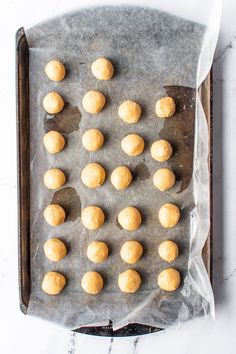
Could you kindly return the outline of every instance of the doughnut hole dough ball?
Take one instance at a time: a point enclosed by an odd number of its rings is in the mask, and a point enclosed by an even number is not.
[[[175,260],[178,256],[179,252],[178,247],[176,243],[170,240],[166,240],[161,243],[158,249],[159,256],[164,260],[170,263],[171,262]]]
[[[156,102],[156,115],[160,118],[167,118],[173,116],[175,112],[176,107],[173,98],[169,97],[165,97],[163,98],[162,98]]]
[[[89,230],[96,230],[101,227],[104,223],[105,219],[105,216],[101,208],[100,208],[96,206],[88,206],[82,210],[81,219],[83,225]]]
[[[138,272],[132,269],[129,269],[124,272],[120,274],[119,275],[118,280],[118,284],[121,291],[125,293],[135,293],[139,288],[141,284],[141,278]]]
[[[172,268],[169,268],[164,270],[158,275],[158,279],[157,281],[160,288],[166,291],[174,291],[179,287],[181,279],[180,278],[180,274],[176,269]]]
[[[143,253],[143,249],[142,244],[137,241],[133,240],[129,240],[124,243],[121,248],[120,253],[122,260],[129,264],[134,264],[139,261]]]
[[[82,279],[81,284],[83,290],[89,294],[95,295],[101,292],[101,291],[103,287],[103,279],[101,275],[97,272],[93,271],[88,271],[90,272],[85,273]]]
[[[64,172],[61,170],[56,168],[54,169],[50,169],[44,173],[44,185],[49,189],[53,189],[51,190],[57,189],[61,187],[65,184],[66,178]]]
[[[66,71],[65,70],[65,66],[60,61],[56,60],[51,60],[53,61],[48,62],[45,68],[45,72],[49,79],[56,82],[61,81],[64,79]]]
[[[114,69],[112,63],[107,59],[102,57],[97,59],[92,63],[91,69],[93,74],[97,79],[102,80],[108,80],[112,78],[114,73]]]
[[[157,170],[154,175],[153,178],[153,183],[155,187],[161,191],[165,191],[173,187],[175,183],[175,174],[168,168],[162,168],[158,170]]]
[[[50,114],[54,114],[58,113],[62,111],[64,107],[64,102],[61,96],[56,92],[50,92],[44,97],[43,102],[43,106],[46,112]]]
[[[89,260],[95,263],[100,263],[104,262],[107,259],[109,251],[108,248],[107,244],[104,242],[98,241],[94,241],[90,243],[87,249],[87,256]]]
[[[54,262],[58,262],[59,261],[65,257],[67,253],[67,249],[64,243],[60,240],[56,238],[51,238],[44,243],[44,252],[46,257],[50,260]]]
[[[103,145],[104,141],[104,137],[102,133],[97,129],[89,129],[83,134],[82,139],[82,143],[85,149],[91,152],[94,152],[100,149]]]
[[[100,165],[96,163],[90,163],[83,169],[81,175],[81,179],[85,186],[86,186],[89,188],[96,188],[100,186],[104,183],[106,175],[104,168]]]
[[[137,156],[141,154],[142,154],[145,145],[144,140],[142,137],[136,134],[129,134],[123,138],[121,142],[121,146],[123,150],[127,155],[132,156]]]
[[[60,293],[62,291],[66,284],[66,280],[65,276],[59,273],[54,271],[50,271],[45,274],[42,284],[42,290],[49,295],[56,295]]]
[[[128,231],[134,231],[138,229],[141,224],[142,220],[141,215],[138,209],[134,207],[130,206],[122,210],[118,215],[118,221],[122,228]]]
[[[121,119],[125,122],[130,124],[137,123],[140,118],[141,114],[141,108],[139,104],[133,101],[129,100],[125,101],[119,106],[118,114]]]
[[[171,228],[175,226],[176,226],[179,221],[180,217],[180,209],[175,205],[170,203],[166,203],[160,208],[159,213],[159,220],[162,226],[166,228]]]
[[[130,184],[132,181],[132,175],[130,171],[127,167],[123,166],[119,166],[121,167],[118,167],[112,172],[111,177],[111,182],[114,187],[118,190],[123,190],[127,188]]]
[[[47,206],[45,210],[44,211],[44,217],[47,223],[51,226],[57,226],[63,223],[64,223],[66,215],[64,210],[60,205],[56,204],[52,204],[48,206]]]
[[[151,147],[151,155],[153,159],[159,162],[163,162],[169,160],[173,152],[172,148],[169,142],[165,140],[158,140],[153,143]]]
[[[59,152],[64,149],[65,144],[65,140],[63,136],[63,135],[56,131],[50,131],[44,135],[43,142],[45,147],[48,152],[54,154]]]
[[[95,114],[101,111],[105,105],[106,101],[106,99],[104,95],[101,92],[97,91],[88,91],[84,96],[82,101],[82,105],[85,111],[92,114]]]

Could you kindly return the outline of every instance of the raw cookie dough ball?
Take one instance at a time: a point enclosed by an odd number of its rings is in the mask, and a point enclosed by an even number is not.
[[[44,217],[47,223],[52,226],[57,226],[63,223],[64,223],[66,215],[64,210],[60,205],[56,204],[52,204],[48,206],[47,206],[45,210],[44,211]]]
[[[100,92],[96,91],[88,91],[84,96],[82,101],[82,105],[85,111],[89,113],[94,114],[100,112],[103,108],[105,106],[106,100],[105,96]]]
[[[133,240],[128,240],[130,241],[126,241],[122,246],[120,251],[120,255],[123,260],[124,261],[129,264],[133,264],[137,262],[141,257],[143,253],[143,248],[141,244],[137,241]]]
[[[129,134],[123,138],[121,142],[121,146],[123,150],[127,155],[132,156],[137,156],[143,153],[145,142],[144,144],[144,139],[140,136],[136,134]]]
[[[118,221],[121,226],[126,230],[130,231],[134,231],[138,229],[141,224],[142,220],[141,215],[138,209],[134,207],[130,206],[122,210],[118,215]]]
[[[58,262],[59,261],[65,257],[67,252],[67,249],[64,243],[60,240],[56,238],[51,238],[44,243],[44,252],[46,257],[50,260],[54,262]]]
[[[61,96],[56,92],[50,92],[44,97],[43,102],[43,106],[46,112],[47,112],[50,114],[54,114],[58,113],[62,111],[64,107],[64,102]]]
[[[64,79],[65,75],[65,66],[60,61],[56,60],[51,60],[53,61],[48,62],[45,68],[45,72],[49,79],[53,81],[61,81]]]
[[[90,230],[95,230],[101,227],[103,224],[105,220],[105,216],[101,208],[100,208],[96,206],[88,206],[82,210],[81,219],[82,222],[85,227]]]
[[[130,171],[127,167],[123,166],[119,166],[121,167],[118,167],[112,172],[111,177],[111,182],[114,187],[118,190],[123,190],[127,188],[130,184],[132,181],[132,175]]]
[[[137,123],[140,118],[141,114],[141,108],[139,104],[133,101],[129,100],[125,101],[119,106],[118,114],[119,116],[124,122],[132,124],[133,123]]]
[[[172,148],[169,142],[165,140],[158,140],[153,143],[151,147],[151,154],[152,158],[156,160],[156,161],[163,162],[168,160],[171,156],[173,152]]]
[[[66,180],[65,174],[64,174],[62,170],[56,168],[54,169],[49,169],[44,175],[44,182],[45,186],[49,189],[57,189],[63,186]]]
[[[166,240],[161,243],[158,249],[158,252],[161,258],[169,263],[173,261],[177,258],[179,253],[177,244],[174,242],[170,240]]]
[[[162,226],[166,228],[170,228],[175,226],[178,222],[180,218],[180,209],[175,205],[170,203],[166,203],[160,208],[159,213],[159,220]]]
[[[45,274],[42,284],[42,290],[46,293],[50,295],[56,295],[60,293],[62,291],[66,284],[66,280],[65,276],[59,273],[54,271],[50,271]]]
[[[86,186],[89,188],[96,188],[100,186],[104,183],[106,175],[105,171],[103,167],[97,163],[90,163],[83,169],[81,175],[81,179],[85,186]]]
[[[88,271],[90,272],[85,273],[82,279],[81,284],[82,287],[84,291],[88,293],[93,295],[97,294],[102,290],[103,286],[103,279],[101,275],[97,272],[93,271]]]
[[[180,283],[180,274],[177,270],[173,268],[163,270],[158,276],[158,280],[157,281],[160,288],[166,291],[174,291],[179,287]]]
[[[44,135],[43,142],[45,147],[48,152],[54,154],[59,152],[64,149],[65,144],[65,140],[63,136],[63,135],[56,131],[50,131]]]
[[[160,118],[167,118],[173,116],[175,112],[175,103],[172,97],[165,97],[163,98],[162,98],[156,102],[156,115]]]
[[[94,152],[100,149],[102,146],[104,142],[104,137],[102,133],[102,132],[97,129],[89,129],[83,134],[82,139],[82,143],[85,149],[91,152]]]
[[[175,183],[175,174],[168,168],[162,168],[158,170],[157,170],[154,175],[153,178],[153,183],[155,187],[161,191],[165,191],[173,187]]]
[[[119,275],[118,280],[118,284],[121,291],[127,293],[132,293],[136,292],[139,288],[141,284],[141,278],[138,272],[132,269],[129,269],[124,272],[120,274]]]
[[[95,77],[100,80],[107,80],[111,79],[114,73],[114,69],[112,64],[108,59],[104,58],[101,57],[101,58],[96,59],[93,63],[91,67],[92,72]]]
[[[104,242],[96,241],[94,241],[90,243],[87,249],[87,256],[89,260],[95,263],[101,263],[105,261],[107,259],[109,251],[108,248],[107,244]]]

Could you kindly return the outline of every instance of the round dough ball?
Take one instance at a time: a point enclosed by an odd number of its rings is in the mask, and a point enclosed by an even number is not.
[[[45,147],[48,152],[54,154],[59,152],[62,151],[65,145],[65,140],[63,136],[63,135],[56,131],[49,131],[49,132],[45,134],[43,139],[43,143]]]
[[[43,102],[43,106],[46,112],[47,112],[50,114],[54,114],[58,113],[62,111],[64,107],[64,102],[62,97],[56,92],[50,92],[44,97]]]
[[[122,210],[118,215],[118,221],[119,223],[122,227],[123,228],[128,231],[134,231],[138,229],[141,224],[142,220],[141,215],[138,209],[134,207],[130,206]]]
[[[87,256],[89,260],[95,263],[101,263],[105,261],[107,259],[109,251],[108,248],[107,244],[104,242],[96,241],[94,241],[90,243],[87,249]]]
[[[81,179],[85,186],[86,186],[89,188],[96,188],[100,186],[104,183],[106,175],[105,171],[103,167],[97,163],[90,163],[83,169],[81,175]]]
[[[83,134],[82,139],[82,143],[85,149],[91,152],[94,152],[100,149],[103,145],[104,141],[104,137],[102,133],[102,132],[97,129],[89,129]]]
[[[84,96],[82,101],[82,105],[85,111],[89,113],[94,114],[100,112],[103,108],[105,106],[106,100],[105,96],[100,92],[96,91],[88,91]]]
[[[137,156],[143,153],[145,142],[144,144],[144,139],[140,136],[136,134],[129,134],[123,138],[121,142],[121,146],[123,150],[127,155],[132,156]]]
[[[111,79],[114,73],[114,69],[112,63],[107,59],[102,57],[97,59],[92,63],[91,69],[93,74],[97,79],[102,80],[107,80]]]
[[[103,224],[105,220],[105,216],[101,208],[96,206],[88,206],[82,210],[81,219],[82,222],[85,227],[90,230],[95,230],[101,227]]]
[[[132,269],[129,269],[124,272],[120,274],[119,275],[118,280],[118,284],[121,291],[127,293],[132,293],[136,292],[139,288],[141,284],[141,278],[138,272]]]
[[[172,148],[169,142],[165,140],[158,140],[153,143],[151,147],[151,154],[152,158],[156,160],[156,161],[163,162],[168,160],[171,156],[173,152]]]
[[[54,169],[49,169],[44,175],[44,182],[45,186],[49,189],[57,189],[63,186],[66,180],[65,174],[64,174],[62,170],[56,168]]]
[[[58,262],[59,261],[65,257],[67,253],[67,249],[64,243],[60,240],[56,238],[51,238],[44,243],[44,252],[46,257],[50,260],[54,262]]]
[[[56,295],[60,293],[62,291],[66,284],[66,280],[65,276],[59,273],[54,271],[50,271],[45,274],[42,284],[42,290],[49,295]]]
[[[172,97],[165,97],[163,98],[162,98],[156,102],[156,115],[160,118],[167,118],[173,116],[175,112],[175,103]]]
[[[88,271],[90,272],[85,273],[82,279],[81,284],[82,287],[84,291],[88,293],[93,295],[97,294],[102,290],[103,286],[103,279],[101,275],[97,272],[93,271]]]
[[[160,288],[166,291],[174,291],[179,287],[181,279],[180,278],[180,274],[177,270],[173,268],[163,270],[158,276],[158,280],[157,281]]]
[[[141,114],[141,108],[139,104],[133,101],[129,100],[125,101],[119,106],[118,114],[121,119],[125,122],[130,124],[135,123],[137,123],[140,118]]]
[[[120,255],[123,260],[124,261],[129,264],[134,264],[139,261],[143,253],[143,248],[141,244],[137,241],[133,240],[128,240],[130,241],[126,241],[122,246],[120,251]]]
[[[158,252],[161,258],[169,263],[173,261],[177,258],[179,253],[177,244],[174,242],[170,240],[166,240],[161,243],[158,249]]]
[[[178,222],[180,218],[180,209],[175,205],[170,203],[166,203],[160,208],[159,213],[159,220],[162,226],[166,228],[171,228],[175,226]]]
[[[127,188],[130,184],[132,181],[132,175],[130,171],[127,167],[123,166],[119,166],[121,167],[118,167],[112,172],[111,177],[111,182],[114,187],[118,190],[123,190]]]
[[[45,72],[49,79],[56,82],[61,81],[64,79],[66,71],[65,72],[65,67],[62,62],[61,62],[57,60],[53,60],[49,62],[48,62],[45,68]]]
[[[173,187],[175,183],[175,174],[168,168],[162,168],[158,170],[157,170],[154,175],[153,178],[153,183],[155,187],[161,191],[165,191]]]
[[[44,211],[44,217],[47,223],[52,226],[57,226],[63,223],[64,223],[66,215],[64,210],[60,205],[56,204],[52,204],[48,206],[47,206],[45,210]]]

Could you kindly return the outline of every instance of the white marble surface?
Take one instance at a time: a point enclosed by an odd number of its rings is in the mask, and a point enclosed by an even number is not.
[[[234,354],[236,345],[236,229],[235,225],[236,205],[236,150],[235,146],[236,128],[236,23],[235,19],[236,5],[235,0],[223,0],[223,9],[221,31],[214,62],[214,290],[216,302],[216,322],[208,322],[203,319],[199,319],[174,329],[166,330],[161,333],[140,337],[120,339],[99,338],[82,335],[78,335],[37,319],[28,318],[21,314],[18,308],[17,263],[16,184],[15,127],[14,38],[14,34],[18,27],[23,26],[28,27],[39,21],[75,8],[79,0],[42,0],[38,1],[28,0],[1,0],[0,5],[0,74],[1,81],[0,90],[1,124],[0,146],[1,162],[0,185],[0,213],[1,217],[0,258],[0,350],[2,354],[12,353],[37,354],[95,354],[115,353],[138,354],[164,352],[168,354],[173,352],[184,354],[210,353],[219,354]]]

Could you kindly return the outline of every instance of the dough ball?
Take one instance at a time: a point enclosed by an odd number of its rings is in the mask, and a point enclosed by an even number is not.
[[[49,79],[53,81],[61,81],[64,79],[66,71],[65,72],[65,67],[62,62],[61,62],[57,60],[53,60],[49,62],[48,62],[45,68],[45,72]]]
[[[133,123],[137,123],[140,118],[141,114],[141,108],[139,104],[133,101],[129,100],[128,100],[124,102],[119,106],[118,114],[119,116],[124,122],[132,124]]]
[[[100,186],[104,183],[106,175],[105,171],[103,167],[97,163],[90,163],[83,169],[81,175],[81,179],[85,186],[86,186],[89,188],[96,188]]]
[[[109,251],[108,248],[107,244],[104,242],[96,241],[94,241],[90,243],[87,249],[87,256],[89,260],[95,263],[101,263],[105,261],[107,259]]]
[[[123,260],[124,261],[129,264],[134,264],[139,261],[143,253],[143,248],[141,244],[137,241],[133,240],[128,240],[130,241],[126,241],[122,246],[120,251],[120,255]]]
[[[161,243],[158,249],[158,252],[161,258],[169,263],[173,261],[177,258],[179,253],[177,244],[174,242],[170,240],[166,240]]]
[[[158,140],[153,143],[151,147],[151,154],[152,158],[156,160],[156,161],[163,162],[168,160],[171,156],[173,152],[172,148],[169,142],[165,140]]]
[[[175,226],[178,222],[180,218],[180,209],[175,205],[170,203],[166,203],[160,208],[159,213],[159,220],[162,226],[166,228],[170,228]]]
[[[42,284],[42,290],[46,293],[50,295],[56,295],[60,293],[62,291],[66,284],[66,280],[65,276],[59,273],[54,271],[50,271],[45,274]]]
[[[105,106],[106,100],[105,96],[101,93],[97,91],[88,91],[84,96],[82,101],[82,105],[85,111],[89,113],[94,114],[100,112],[103,108]]]
[[[137,156],[143,153],[145,142],[144,144],[144,139],[140,136],[136,134],[129,134],[123,138],[121,142],[121,146],[123,150],[127,155],[132,156]]]
[[[44,217],[47,223],[52,226],[57,226],[63,223],[64,223],[66,215],[64,210],[60,205],[56,204],[52,204],[48,206],[47,206],[45,210],[44,211]]]
[[[118,280],[118,284],[121,291],[127,293],[132,293],[136,292],[139,288],[141,284],[141,278],[138,272],[132,269],[129,269],[124,272],[120,274],[119,275]]]
[[[173,116],[175,112],[175,103],[172,97],[165,97],[163,98],[162,98],[156,102],[156,115],[160,118],[167,118]]]
[[[82,139],[82,143],[85,149],[91,152],[94,152],[100,149],[103,145],[104,141],[104,137],[102,133],[97,129],[89,129],[83,134]]]
[[[95,77],[100,80],[107,80],[111,79],[114,73],[114,69],[112,64],[108,59],[104,58],[97,58],[93,63],[91,67],[92,72]]]
[[[180,274],[177,270],[173,268],[169,268],[162,271],[158,276],[158,284],[160,288],[166,291],[174,291],[179,287],[180,283]]]
[[[154,175],[153,178],[153,183],[155,187],[161,191],[165,191],[173,187],[175,183],[175,174],[168,168],[162,168],[158,170],[157,170]]]
[[[85,273],[82,279],[81,284],[82,287],[84,291],[90,294],[94,294],[93,295],[97,294],[102,290],[103,286],[103,279],[101,275],[97,272],[93,271],[88,271],[90,272]]]
[[[44,175],[44,182],[45,186],[49,189],[57,189],[63,186],[66,180],[65,174],[64,174],[62,170],[56,168],[54,169],[49,169]]]
[[[100,208],[96,206],[88,206],[82,210],[81,219],[82,222],[85,227],[90,230],[95,230],[101,227],[103,224],[105,220],[105,216],[101,208]]]
[[[47,112],[50,114],[54,114],[58,113],[62,111],[64,107],[64,102],[61,96],[56,92],[50,92],[44,97],[43,102],[43,106],[46,112]]]
[[[134,231],[138,229],[141,224],[142,220],[141,215],[138,209],[134,207],[130,206],[122,210],[118,215],[118,221],[119,223],[122,227],[123,228],[128,231]]]
[[[111,182],[114,187],[118,190],[123,190],[127,188],[130,184],[132,181],[132,175],[130,171],[127,167],[123,166],[119,166],[121,167],[118,167],[112,172],[111,177]]]
[[[65,144],[65,140],[63,136],[63,135],[56,131],[50,131],[44,135],[43,142],[45,147],[48,152],[54,154],[59,152],[64,149]]]
[[[50,260],[54,262],[58,262],[59,261],[65,257],[67,253],[67,249],[64,243],[60,240],[56,238],[51,238],[44,243],[44,252],[46,257]]]

